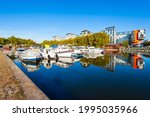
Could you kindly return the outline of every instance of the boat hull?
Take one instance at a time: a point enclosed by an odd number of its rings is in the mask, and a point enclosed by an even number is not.
[[[70,51],[72,52],[59,52],[55,54],[57,54],[59,58],[72,58],[72,53],[74,52]]]
[[[27,61],[34,61],[41,60],[41,58],[29,57],[22,57],[22,60]]]
[[[75,58],[83,58],[83,54],[72,54],[72,57]]]

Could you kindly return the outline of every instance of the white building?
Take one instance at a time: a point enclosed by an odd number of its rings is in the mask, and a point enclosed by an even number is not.
[[[139,41],[140,40],[144,40],[146,36],[146,30],[145,29],[141,29],[140,31],[139,29],[138,36]]]
[[[65,37],[57,36],[53,36],[53,39],[51,40],[59,41],[67,39]]]
[[[78,35],[70,33],[67,33],[66,35],[66,39],[74,38],[78,37]]]
[[[113,27],[108,27],[104,29],[106,30],[101,31],[109,35],[110,39],[110,43],[112,44],[116,44],[116,31],[115,26],[111,26]]]
[[[80,35],[83,36],[85,36],[93,34],[93,33],[87,30],[82,30],[84,31],[81,31]]]

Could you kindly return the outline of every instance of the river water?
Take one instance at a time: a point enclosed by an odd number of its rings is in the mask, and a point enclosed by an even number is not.
[[[99,56],[99,57],[75,59],[67,58],[62,58],[58,60],[46,60],[34,62],[23,62],[17,59],[14,60],[15,64],[34,82],[36,86],[40,88],[50,99],[55,100],[123,100],[121,99],[130,100],[143,100],[150,99],[150,79],[149,75],[150,71],[150,58],[139,54],[108,54],[110,55]]]

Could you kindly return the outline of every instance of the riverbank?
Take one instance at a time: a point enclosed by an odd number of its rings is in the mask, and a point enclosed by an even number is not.
[[[146,53],[150,53],[150,48],[149,47],[145,47],[137,48],[133,47],[135,48],[125,48],[121,49],[121,52],[129,52],[127,53],[135,52],[139,52]]]
[[[1,51],[0,52],[0,100],[46,100],[48,99],[47,96],[45,96],[41,90],[36,87],[33,83],[11,60]]]

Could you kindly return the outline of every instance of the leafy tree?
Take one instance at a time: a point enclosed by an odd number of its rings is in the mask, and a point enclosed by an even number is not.
[[[3,45],[5,44],[6,40],[5,38],[1,38],[0,36],[0,44]]]
[[[79,61],[82,62],[89,64],[92,64],[97,66],[104,67],[108,64],[109,64],[110,60],[109,62],[110,59],[110,56],[108,55],[103,56],[105,57],[98,57],[94,59],[90,58],[89,59],[85,58],[83,58]]]
[[[60,44],[72,44],[78,46],[87,46],[91,45],[89,46],[101,47],[105,45],[109,44],[110,40],[109,41],[109,36],[107,34],[103,33],[99,32],[101,33],[95,33],[91,35],[84,36],[80,36],[73,39],[70,39],[58,41],[51,40],[53,41],[48,41],[46,40],[42,42],[43,46],[45,44],[53,45]]]
[[[126,47],[130,44],[129,43],[128,41],[123,41],[123,46]]]
[[[0,44],[4,45],[9,44],[15,45],[19,45],[23,44],[27,46],[30,46],[36,43],[32,40],[31,39],[27,39],[17,38],[14,36],[12,36],[6,39],[7,38],[0,38]]]

